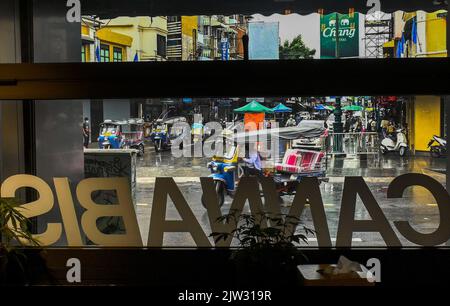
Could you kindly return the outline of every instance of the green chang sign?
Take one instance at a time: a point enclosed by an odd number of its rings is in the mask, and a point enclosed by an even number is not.
[[[320,31],[321,35],[320,39],[321,51],[321,58],[325,59],[330,58],[336,58],[336,15],[338,15],[339,29],[338,57],[342,58],[345,57],[359,57],[359,18],[358,13],[348,14],[340,14],[332,13],[334,14],[321,15],[320,26]]]

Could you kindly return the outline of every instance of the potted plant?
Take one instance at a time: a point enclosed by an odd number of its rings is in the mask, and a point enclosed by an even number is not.
[[[29,221],[18,209],[20,204],[15,199],[9,198],[0,198],[0,284],[8,284],[12,282],[21,282],[25,281],[25,266],[27,258],[22,248],[30,246],[38,246],[39,244],[37,240],[31,234]]]
[[[300,244],[308,242],[307,237],[308,233],[314,235],[314,231],[304,226],[299,227],[300,220],[298,218],[284,214],[274,216],[264,212],[259,213],[255,215],[234,211],[217,219],[220,222],[225,222],[232,225],[230,232],[214,232],[209,236],[214,237],[216,242],[233,238],[237,241],[237,248],[232,252],[231,259],[236,268],[237,285],[273,285],[278,286],[295,285],[299,283],[299,278],[297,266],[307,261],[306,257],[299,248]]]

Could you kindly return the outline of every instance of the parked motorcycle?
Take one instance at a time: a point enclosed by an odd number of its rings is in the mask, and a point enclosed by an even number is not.
[[[398,151],[400,156],[404,157],[406,153],[408,148],[406,136],[401,128],[396,131],[396,135],[395,138],[391,136],[388,136],[384,138],[381,142],[380,149],[382,154],[386,154],[389,152],[396,152]]]
[[[428,144],[428,148],[430,148],[430,153],[432,157],[437,158],[441,157],[446,155],[446,141],[445,139],[438,136],[434,135]],[[433,145],[436,141],[437,145]]]

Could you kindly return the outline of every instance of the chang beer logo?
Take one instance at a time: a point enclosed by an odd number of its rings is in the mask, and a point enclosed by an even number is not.
[[[322,15],[320,25],[321,37],[321,58],[336,58],[336,37],[339,36],[339,43],[338,47],[339,57],[355,57],[359,56],[359,18],[358,13],[342,14],[338,14],[338,19],[335,12],[334,14]],[[338,21],[340,25],[336,25]]]
[[[351,39],[355,37],[356,31],[356,25],[355,18],[351,18],[347,16],[345,17],[339,17],[339,36],[340,40],[348,38]],[[337,22],[336,18],[330,18],[327,23],[322,23],[321,28],[322,36],[326,38],[331,38],[335,39],[336,35],[336,22]]]

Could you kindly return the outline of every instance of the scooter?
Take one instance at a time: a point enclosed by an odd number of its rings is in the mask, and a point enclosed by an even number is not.
[[[433,137],[428,144],[428,146],[430,149],[430,153],[432,157],[438,158],[446,155],[446,146],[447,141],[443,138],[442,138],[435,135]],[[435,141],[437,144],[438,145],[433,145],[434,143]]]
[[[380,149],[382,154],[386,154],[389,152],[394,152],[398,151],[400,156],[404,156],[405,155],[408,148],[407,141],[406,137],[402,129],[398,129],[396,132],[396,141],[393,140],[392,137],[385,137],[381,142]]]

